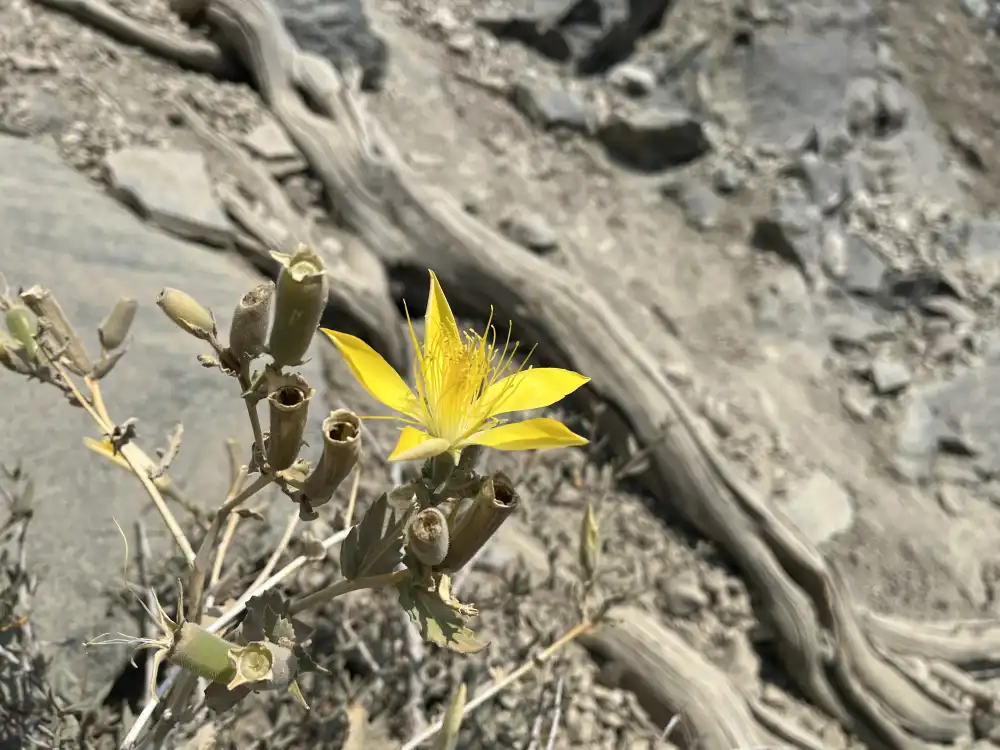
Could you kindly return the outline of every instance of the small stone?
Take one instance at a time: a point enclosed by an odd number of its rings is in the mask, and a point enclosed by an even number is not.
[[[971,129],[963,125],[951,126],[949,136],[951,142],[967,164],[977,170],[982,170],[986,167],[981,154],[982,148],[980,142]]]
[[[104,161],[105,173],[112,192],[135,209],[142,216],[165,231],[184,238],[220,246],[226,245],[232,239],[233,227],[216,202],[203,155],[197,152],[174,150],[161,150],[145,147],[131,147],[108,155]]]
[[[517,208],[501,221],[500,228],[511,240],[531,250],[542,253],[554,250],[558,244],[558,238],[554,230],[545,218],[541,215],[523,208]]]
[[[882,288],[882,281],[888,267],[886,260],[869,240],[855,233],[851,233],[846,236],[844,251],[844,264],[841,282],[844,288],[850,293],[872,296],[876,295]]]
[[[654,171],[683,165],[701,157],[709,151],[710,145],[702,124],[693,114],[681,108],[663,107],[658,106],[647,108],[635,113],[613,116],[600,128],[599,135],[604,146],[612,156],[627,165],[641,170]]]
[[[792,485],[781,505],[784,512],[809,541],[816,545],[820,545],[850,528],[853,522],[854,512],[851,498],[845,489],[834,479],[823,471],[817,471],[806,478]]]
[[[471,32],[463,31],[459,31],[448,36],[447,45],[452,52],[465,55],[470,53],[475,48],[476,42],[475,36]]]
[[[713,184],[717,192],[723,195],[731,195],[736,193],[743,189],[747,181],[747,176],[745,171],[731,160],[726,159],[714,168],[712,175]]]
[[[543,87],[534,81],[523,81],[514,85],[511,96],[514,105],[531,120],[545,129],[563,127],[573,130],[586,131],[590,126],[590,113],[587,105],[580,95],[570,91]]]
[[[664,608],[671,616],[686,618],[694,615],[709,605],[709,598],[701,585],[696,572],[692,570],[685,570],[677,575],[664,578],[660,580],[660,588],[664,598]]]
[[[242,140],[243,144],[255,155],[268,160],[276,160],[291,159],[299,157],[299,153],[288,137],[284,129],[272,119],[267,118],[246,136]]]
[[[792,174],[803,182],[807,192],[812,201],[816,205],[826,214],[832,213],[839,209],[846,197],[846,180],[842,171],[815,154],[807,152],[801,155],[797,162],[790,170]]]
[[[908,367],[900,361],[886,357],[879,357],[872,361],[870,368],[870,378],[877,392],[881,395],[892,395],[905,389],[912,382],[912,375]]]
[[[608,81],[631,96],[638,97],[649,95],[656,87],[657,81],[655,73],[646,67],[630,63],[623,63],[612,70],[608,76]]]
[[[705,230],[715,227],[718,223],[718,217],[723,207],[723,202],[706,182],[699,180],[688,180],[679,182],[669,183],[661,187],[661,194],[673,200],[682,210],[689,225],[698,230]]]

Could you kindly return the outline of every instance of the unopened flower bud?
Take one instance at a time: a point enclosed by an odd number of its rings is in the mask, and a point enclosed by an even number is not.
[[[291,466],[298,456],[303,440],[303,436],[307,422],[309,402],[315,392],[300,375],[270,375],[268,382],[268,394],[267,399],[270,416],[270,431],[267,441],[267,461],[271,470],[276,472],[286,469]]]
[[[449,531],[446,518],[438,508],[425,508],[415,516],[408,527],[407,536],[407,548],[416,559],[425,565],[432,567],[439,565],[445,558],[448,552],[449,544]]]
[[[507,518],[519,505],[519,497],[508,477],[501,472],[496,472],[492,477],[485,480],[470,506],[452,526],[450,547],[447,556],[437,568],[442,571],[453,573],[463,568],[489,540]]]
[[[18,373],[22,373],[26,372],[26,365],[22,358],[23,348],[6,330],[0,330],[0,365],[7,369]]]
[[[275,295],[275,314],[267,348],[276,365],[293,366],[301,364],[308,350],[326,306],[328,295],[328,282],[322,258],[304,245],[300,245],[293,255],[271,253],[282,266],[278,278]]]
[[[78,375],[89,375],[93,368],[93,364],[85,348],[58,302],[51,292],[39,286],[35,286],[21,293],[21,300],[40,318],[44,318],[48,324],[48,330],[63,351],[63,359],[68,370]]]
[[[14,306],[5,311],[5,324],[11,335],[24,350],[27,357],[30,361],[36,361],[38,348],[36,338],[38,331],[38,320],[25,306]]]
[[[231,355],[238,364],[255,359],[266,350],[266,345],[272,298],[275,287],[273,282],[269,281],[259,285],[242,296],[235,310],[231,323],[228,347]]]
[[[353,412],[343,409],[338,409],[330,413],[323,423],[323,450],[317,465],[305,480],[302,491],[302,495],[312,507],[317,507],[329,501],[336,490],[353,469],[359,458],[361,449],[361,424],[359,418]]]
[[[135,317],[138,305],[135,299],[124,297],[118,300],[112,310],[99,326],[98,334],[101,345],[106,352],[116,350],[124,344]]]
[[[187,294],[179,290],[171,288],[164,288],[157,297],[156,304],[163,310],[167,317],[183,330],[202,340],[207,340],[217,335],[216,323],[210,310],[203,306]]]

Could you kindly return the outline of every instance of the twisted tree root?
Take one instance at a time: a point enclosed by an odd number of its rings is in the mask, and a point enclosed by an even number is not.
[[[874,746],[902,750],[962,740],[970,733],[968,713],[941,702],[885,659],[871,643],[938,661],[952,657],[960,664],[976,650],[968,642],[923,629],[900,628],[898,622],[856,612],[841,576],[781,514],[770,507],[733,472],[675,389],[611,306],[590,285],[526,252],[464,212],[450,196],[424,183],[407,167],[378,123],[363,112],[358,94],[326,61],[300,51],[282,26],[279,15],[267,0],[211,0],[205,15],[229,51],[246,66],[264,99],[324,184],[332,207],[386,267],[432,267],[460,305],[483,312],[482,290],[556,362],[587,373],[592,379],[591,394],[613,407],[650,451],[652,467],[648,480],[651,492],[732,556],[762,600],[760,616],[773,624],[788,674],[812,702]],[[324,117],[314,114],[299,97],[301,90]],[[161,46],[149,51],[171,57]],[[718,737],[707,723],[701,730]],[[53,6],[58,0],[35,0]]]

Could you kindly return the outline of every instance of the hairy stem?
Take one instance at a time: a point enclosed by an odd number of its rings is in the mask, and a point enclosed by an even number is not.
[[[411,574],[409,570],[401,570],[390,573],[349,580],[345,579],[306,596],[292,603],[289,612],[294,615],[334,599],[344,594],[359,590],[381,588],[394,585],[406,579]]]

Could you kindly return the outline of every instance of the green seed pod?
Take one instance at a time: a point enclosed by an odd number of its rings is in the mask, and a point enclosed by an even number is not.
[[[304,245],[300,245],[293,255],[271,253],[282,266],[278,278],[275,295],[275,314],[267,349],[278,366],[295,366],[301,364],[308,350],[326,306],[328,295],[328,281],[322,258]]]
[[[418,561],[430,567],[438,566],[447,556],[449,546],[449,531],[446,518],[438,508],[425,508],[414,517],[407,530],[407,548]]]
[[[5,313],[5,323],[8,330],[13,337],[23,348],[29,361],[36,361],[38,350],[36,338],[38,331],[38,320],[25,306],[15,306],[8,309]]]
[[[242,296],[235,310],[232,320],[229,337],[229,352],[236,362],[240,363],[252,360],[261,355],[266,349],[267,336],[270,319],[271,302],[275,287],[273,282],[269,281],[259,285]]]
[[[294,680],[298,671],[298,659],[290,648],[265,641],[251,643],[243,647],[233,647],[229,653],[229,662],[235,673],[227,685],[228,690],[232,690],[242,685],[252,686],[254,690],[270,690],[288,688]]]
[[[137,311],[138,303],[134,298],[122,297],[116,303],[113,309],[101,323],[98,330],[99,341],[105,351],[114,351],[124,344],[134,320]]]
[[[5,330],[0,330],[0,365],[11,371],[23,374],[27,372],[26,365],[23,358],[24,349],[13,336],[12,336]]]
[[[582,578],[586,583],[592,581],[597,570],[600,550],[599,539],[599,530],[592,504],[588,501],[581,525],[578,552],[578,560],[580,565]]]
[[[438,567],[442,572],[453,573],[463,568],[489,540],[507,518],[512,514],[519,504],[519,497],[508,477],[501,472],[497,472],[484,482],[469,508],[457,520],[452,526],[450,547],[446,557]]]
[[[271,470],[276,472],[289,468],[297,458],[303,442],[303,436],[307,422],[309,402],[315,392],[300,375],[273,375],[269,377],[267,398],[270,416],[270,431],[267,441],[267,461]]]
[[[164,288],[157,297],[156,304],[163,310],[167,317],[183,330],[202,340],[209,340],[217,335],[216,323],[210,310],[206,308],[184,292],[171,288]]]
[[[359,458],[362,444],[360,419],[353,412],[343,409],[338,409],[330,413],[323,423],[323,450],[317,465],[305,480],[302,491],[303,496],[310,506],[317,507],[329,501],[336,490],[353,469]]]
[[[40,318],[44,318],[47,323],[47,328],[63,352],[62,359],[67,369],[80,376],[91,374],[93,364],[85,348],[58,302],[51,292],[39,286],[35,286],[21,293],[21,300]]]
[[[236,676],[236,670],[231,660],[230,652],[235,646],[223,638],[193,623],[185,622],[180,627],[166,656],[167,660],[172,664],[213,682],[228,683]]]

